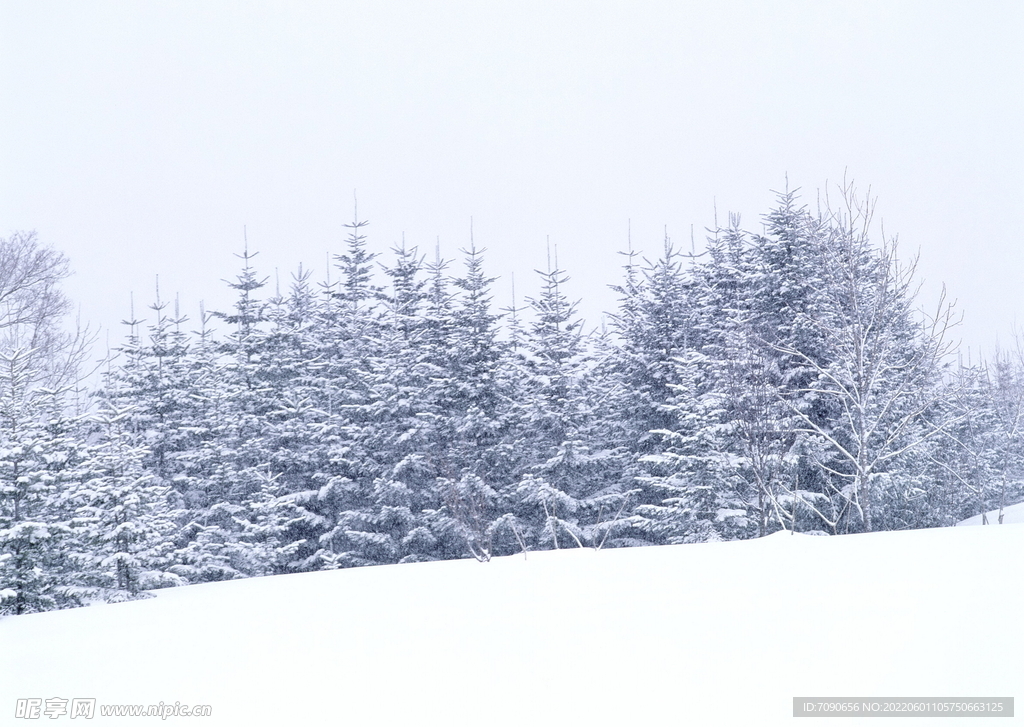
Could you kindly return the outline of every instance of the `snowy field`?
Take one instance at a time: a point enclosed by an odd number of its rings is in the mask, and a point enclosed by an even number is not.
[[[1019,524],[1024,523],[1024,503],[1018,503],[1003,508],[1003,524]],[[980,514],[971,518],[959,522],[957,526],[974,525],[983,525],[983,518]],[[999,510],[997,509],[986,513],[989,524],[998,524]]]
[[[1024,527],[1008,526],[816,537],[780,533],[757,541],[620,550],[564,550],[497,559],[389,566],[255,579],[164,590],[146,601],[0,619],[0,724],[124,724],[289,725],[745,725],[820,724],[825,720],[792,718],[793,696],[1019,697],[1024,677]],[[14,719],[17,698],[95,697],[98,704],[211,704],[212,717],[119,717]],[[979,719],[957,719],[940,724],[967,725]]]

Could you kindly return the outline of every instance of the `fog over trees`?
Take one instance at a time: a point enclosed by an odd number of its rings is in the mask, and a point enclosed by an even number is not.
[[[577,315],[570,272],[560,269],[554,249],[532,281],[517,281],[525,296],[504,309],[493,298],[485,248],[470,236],[456,261],[402,242],[385,253],[371,249],[368,222],[355,218],[321,281],[301,266],[283,285],[260,271],[257,251],[242,247],[232,287],[234,308],[188,318],[158,289],[147,309],[128,312],[123,339],[88,398],[81,392],[89,333],[65,334],[71,305],[59,290],[69,261],[27,232],[0,239],[0,613],[22,613],[137,597],[146,589],[280,573],[469,557],[483,559],[537,549],[626,547],[751,538],[782,530],[829,534],[946,526],[1023,498],[1024,356],[1003,351],[987,362],[963,362],[954,345],[958,312],[947,302],[918,300],[915,266],[873,223],[873,201],[847,186],[813,208],[789,189],[748,229],[737,214],[709,233],[701,252],[666,238],[657,250],[637,251],[625,240],[622,275],[608,290],[608,325],[590,332]]]

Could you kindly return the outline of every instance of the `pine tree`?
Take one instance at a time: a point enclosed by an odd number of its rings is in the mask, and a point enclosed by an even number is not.
[[[266,414],[260,442],[266,458],[266,469],[254,472],[260,483],[260,494],[253,499],[257,512],[251,533],[264,550],[274,572],[304,571],[321,567],[319,538],[323,531],[324,515],[317,511],[318,496],[327,481],[329,463],[322,434],[330,419],[324,405],[322,372],[324,365],[317,338],[318,300],[310,284],[311,272],[300,268],[294,275],[288,295],[275,294],[267,317],[272,327],[267,338],[266,361],[261,374],[268,386],[271,405]]]
[[[93,443],[87,447],[77,473],[75,486],[67,493],[67,503],[75,508],[73,526],[79,561],[84,571],[85,583],[108,601],[137,597],[143,590],[181,584],[183,580],[169,572],[174,548],[175,515],[170,498],[171,488],[158,482],[156,476],[147,472],[144,466],[146,451],[131,428],[131,411],[105,402],[92,418],[95,425]]]
[[[67,479],[67,471],[74,463],[76,447],[72,437],[72,423],[63,416],[62,391],[38,386],[39,371],[33,366],[33,353],[17,349],[0,353],[0,595],[0,611],[18,614],[77,605],[81,600],[69,552],[69,526],[60,502]]]
[[[500,495],[515,486],[521,455],[513,443],[517,427],[514,409],[508,405],[514,397],[513,385],[507,374],[511,359],[510,345],[499,340],[500,314],[491,312],[493,279],[484,273],[483,250],[476,247],[471,231],[470,247],[464,250],[464,274],[453,282],[459,293],[451,314],[450,334],[447,345],[437,351],[444,356],[448,382],[438,390],[439,409],[447,423],[443,435],[448,460],[440,490],[447,511],[455,521],[469,551],[476,559],[487,560],[494,552],[508,552],[508,525],[513,522],[514,505]]]
[[[799,299],[788,304],[788,310],[774,311],[758,298],[767,280],[778,279],[783,273],[766,267],[764,246],[773,251],[778,240],[763,238],[755,243],[741,228],[739,215],[730,215],[730,226],[708,239],[708,260],[696,269],[694,305],[700,316],[697,328],[711,389],[720,409],[717,425],[725,436],[716,437],[731,460],[731,474],[744,484],[733,491],[746,491],[750,497],[749,513],[756,519],[757,535],[763,535],[779,527],[797,529],[797,499],[813,502],[816,496],[812,491],[799,489],[801,439],[792,435],[792,415],[785,403],[802,372],[775,349],[781,330],[780,320],[792,314],[793,310],[807,307],[808,301]],[[813,254],[805,248],[815,245],[813,230],[802,209],[794,211],[794,197],[787,192],[773,216],[776,236],[789,235],[789,249],[798,248],[804,260]]]
[[[380,435],[374,371],[379,369],[383,324],[379,306],[382,290],[372,282],[371,265],[376,255],[367,251],[366,237],[361,231],[368,223],[355,216],[344,254],[334,256],[340,280],[327,284],[316,314],[314,354],[318,362],[317,380],[320,393],[320,407],[328,414],[319,432],[325,462],[320,489],[294,494],[293,499],[319,524],[314,553],[307,558],[306,567],[338,568],[393,562],[396,556],[391,539],[377,531],[378,525],[372,513],[381,494],[374,486],[382,471],[375,443]]]
[[[618,457],[625,460],[616,467],[634,516],[621,524],[623,544],[664,542],[672,528],[652,522],[665,514],[662,503],[666,495],[652,469],[651,455],[661,452],[665,445],[664,436],[675,427],[677,414],[668,407],[675,400],[679,371],[679,359],[696,346],[691,288],[683,258],[666,235],[661,258],[639,265],[631,245],[626,253],[625,282],[612,288],[620,294],[618,313],[611,318],[618,345],[598,342],[606,351],[597,378],[609,391],[599,410],[606,412],[603,423],[609,447],[619,445]]]
[[[421,513],[439,509],[434,483],[444,459],[443,451],[430,452],[431,431],[438,425],[439,413],[431,389],[432,380],[444,377],[444,370],[434,358],[432,347],[426,346],[422,309],[427,300],[426,281],[422,279],[423,260],[415,248],[407,248],[404,243],[394,249],[395,263],[384,270],[391,283],[391,293],[382,295],[384,314],[376,347],[377,353],[367,372],[372,398],[372,419],[364,430],[363,448],[372,454],[375,470],[370,490],[369,529],[374,535],[371,550],[374,558],[387,562],[409,562],[435,559],[436,539],[422,521]]]
[[[680,359],[677,371],[677,383],[672,385],[676,393],[665,408],[676,416],[673,428],[660,431],[664,443],[660,452],[644,455],[641,460],[649,466],[649,474],[641,479],[660,496],[660,503],[639,505],[636,513],[646,518],[648,528],[659,542],[670,543],[708,542],[744,536],[748,524],[747,493],[738,465],[738,458],[730,450],[725,421],[728,413],[726,398],[710,386],[707,359],[695,351]]]
[[[941,435],[923,444],[920,456],[929,460],[920,467],[928,484],[917,489],[912,527],[948,526],[980,513],[984,524],[1001,521],[1000,514],[990,520],[986,513],[1019,501],[1024,495],[1021,467],[1021,424],[1024,411],[1024,393],[1019,362],[1006,351],[998,351],[991,365],[960,363],[940,385],[946,391],[935,407],[934,419],[945,423]]]
[[[998,476],[998,498],[994,497],[990,502],[993,509],[998,508],[997,523],[1002,524],[1004,507],[1024,500],[1024,352],[1019,340],[1013,352],[997,352],[990,374],[990,389],[994,412],[991,438],[993,442],[987,449],[993,453],[997,466],[995,470]]]
[[[267,459],[264,439],[268,415],[274,408],[274,386],[267,376],[270,347],[265,303],[257,295],[267,282],[257,274],[252,262],[256,255],[246,247],[241,255],[242,270],[229,285],[237,294],[233,313],[213,313],[234,329],[223,339],[217,342],[208,327],[209,316],[204,316],[189,369],[196,375],[191,382],[193,447],[183,459],[190,469],[187,505],[176,539],[173,572],[191,582],[228,579],[274,572],[268,565],[263,544],[254,542],[256,503],[262,502]]]
[[[576,305],[566,298],[562,289],[568,279],[563,271],[549,265],[548,272],[541,272],[542,288],[539,297],[527,299],[535,315],[524,345],[523,373],[525,400],[516,416],[523,426],[515,446],[526,449],[534,462],[529,462],[508,496],[524,542],[544,548],[602,544],[608,525],[603,519],[614,500],[621,497],[615,482],[606,482],[603,465],[606,453],[593,448],[593,399],[587,389],[588,375],[593,366],[588,360],[582,321],[576,317]]]

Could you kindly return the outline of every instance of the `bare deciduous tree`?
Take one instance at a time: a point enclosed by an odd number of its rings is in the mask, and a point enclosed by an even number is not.
[[[840,414],[838,426],[826,426],[808,416],[800,407],[789,405],[802,424],[801,431],[823,443],[831,459],[819,462],[842,486],[835,488],[842,501],[857,512],[865,531],[874,529],[875,483],[899,458],[938,436],[951,422],[938,421],[930,415],[949,391],[938,386],[943,360],[956,349],[949,332],[958,322],[952,305],[942,296],[934,314],[917,317],[913,307],[918,288],[915,260],[906,265],[898,259],[896,240],[884,238],[876,248],[868,237],[874,211],[871,199],[859,200],[849,185],[843,188],[844,211],[831,213],[830,238],[825,245],[828,310],[818,314],[811,323],[819,328],[833,358],[825,363],[803,351],[790,348],[777,349],[802,361],[817,375],[814,382],[797,392],[830,404]]]
[[[81,325],[70,331],[65,324],[65,318],[71,310],[71,304],[60,288],[62,282],[71,274],[69,262],[62,253],[39,242],[35,232],[15,232],[5,239],[0,238],[0,351],[22,351],[29,356],[34,372],[34,383],[52,388],[73,387],[79,379],[79,369],[93,337]]]

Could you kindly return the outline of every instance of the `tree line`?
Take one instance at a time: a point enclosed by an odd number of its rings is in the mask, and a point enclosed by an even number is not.
[[[539,549],[676,544],[759,537],[781,529],[822,534],[940,526],[1023,499],[1021,422],[1024,360],[1017,352],[997,353],[990,363],[966,364],[956,356],[951,304],[919,310],[914,265],[901,259],[894,239],[872,240],[873,202],[844,187],[837,203],[812,212],[793,190],[780,193],[757,232],[744,229],[738,216],[710,232],[702,253],[680,251],[668,240],[649,258],[628,248],[607,326],[586,331],[567,292],[568,275],[549,262],[524,306],[496,309],[482,251],[471,239],[458,264],[399,243],[385,261],[368,246],[365,221],[353,220],[329,281],[316,281],[300,266],[287,289],[270,291],[249,249],[241,252],[232,309],[188,319],[158,293],[143,321],[132,311],[123,343],[105,366],[100,386],[83,398],[77,384],[89,336],[62,333],[68,303],[58,289],[68,270],[64,257],[23,232],[0,242],[0,613],[22,613],[134,597],[152,588],[283,573],[467,557],[488,558]]]

